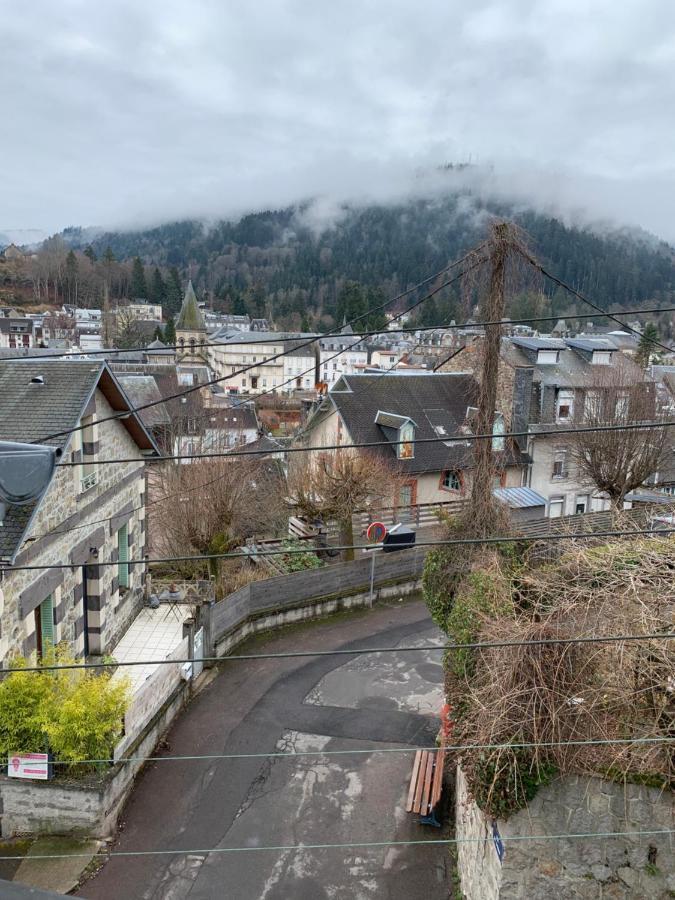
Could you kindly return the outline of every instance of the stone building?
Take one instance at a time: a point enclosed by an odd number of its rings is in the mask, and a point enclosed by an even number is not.
[[[17,654],[36,659],[49,645],[66,641],[77,657],[106,653],[125,629],[142,604],[144,571],[128,562],[145,555],[145,462],[100,464],[106,460],[157,455],[157,445],[132,408],[119,383],[104,361],[30,359],[4,362],[0,367],[0,440],[52,444],[61,450],[61,459],[47,487],[37,502],[5,508],[0,529],[0,663]],[[116,413],[128,413],[122,418],[108,419]]]
[[[207,330],[204,318],[199,306],[191,281],[189,281],[180,312],[176,325],[176,341],[178,348],[175,361],[185,363],[203,363],[207,360],[208,354],[206,346]]]

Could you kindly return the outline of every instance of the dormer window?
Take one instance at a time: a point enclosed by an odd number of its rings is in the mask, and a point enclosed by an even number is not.
[[[594,350],[592,354],[592,365],[609,365],[611,361],[611,351],[603,350]]]
[[[559,351],[554,349],[539,349],[537,353],[537,364],[544,365],[555,365],[558,361]]]
[[[412,422],[406,422],[399,430],[398,459],[412,459],[414,456],[414,427]]]

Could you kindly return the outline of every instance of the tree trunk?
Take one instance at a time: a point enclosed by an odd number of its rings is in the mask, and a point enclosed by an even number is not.
[[[353,547],[354,542],[353,531],[353,523],[351,514],[348,518],[340,522],[340,542],[342,546],[352,548],[343,551],[344,560],[351,561],[355,559]]]

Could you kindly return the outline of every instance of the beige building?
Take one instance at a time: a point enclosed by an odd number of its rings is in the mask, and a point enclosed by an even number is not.
[[[0,662],[16,654],[36,659],[52,644],[67,641],[76,657],[105,653],[114,644],[141,606],[145,574],[142,567],[128,563],[145,555],[145,462],[100,465],[106,460],[157,454],[155,442],[136,415],[104,421],[116,413],[132,409],[116,378],[104,362],[29,359],[0,365],[0,439],[30,443],[45,442],[58,447],[62,453],[58,466],[40,499],[25,505],[11,505],[2,511],[0,542]]]
[[[245,332],[222,330],[210,336],[209,359],[211,367],[218,378],[227,377],[222,386],[227,392],[235,394],[256,394],[275,391],[290,393],[295,390],[312,390],[317,382],[318,342],[308,343],[315,335],[277,332]]]
[[[471,488],[473,461],[473,441],[443,439],[472,434],[470,424],[477,400],[477,383],[470,374],[436,374],[404,375],[393,372],[384,374],[360,374],[343,376],[328,393],[309,420],[303,432],[302,444],[319,448],[336,445],[377,444],[363,452],[377,453],[407,477],[398,497],[392,497],[392,506],[402,507],[460,500],[467,496]],[[516,487],[521,485],[525,461],[518,449],[499,435],[504,428],[501,415],[496,422],[493,443],[495,466],[495,487]]]

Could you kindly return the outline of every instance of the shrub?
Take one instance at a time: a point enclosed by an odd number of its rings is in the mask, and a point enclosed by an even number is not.
[[[87,672],[77,679],[68,695],[60,702],[52,706],[51,715],[44,724],[51,749],[57,759],[65,761],[90,760],[100,760],[110,758],[115,745],[122,735],[124,713],[128,704],[129,686],[126,680],[112,682],[109,674],[94,674]],[[96,763],[81,765],[81,769],[97,768]]]
[[[290,573],[319,568],[323,566],[323,562],[318,558],[314,552],[306,550],[306,548],[300,541],[288,540],[282,544],[282,550],[301,550],[305,552],[284,553],[277,558],[280,563],[283,567],[286,573]]]
[[[18,671],[6,676],[0,683],[0,761],[5,762],[10,753],[44,752],[47,747],[43,710],[49,703],[53,696],[53,680],[39,673]]]
[[[12,665],[19,670],[7,675],[0,683],[0,761],[4,763],[11,752],[52,752],[57,760],[109,759],[123,731],[123,718],[130,699],[128,679],[111,681],[111,673],[95,674],[81,668],[62,671],[22,672],[25,660],[17,658]],[[45,656],[44,665],[71,664],[75,661],[64,649],[56,649]],[[79,766],[82,771],[97,767],[93,765]]]

